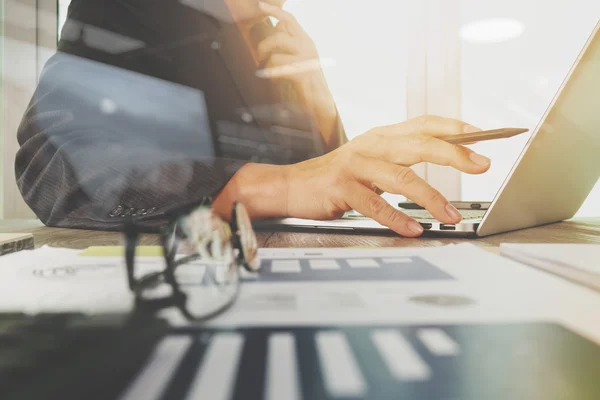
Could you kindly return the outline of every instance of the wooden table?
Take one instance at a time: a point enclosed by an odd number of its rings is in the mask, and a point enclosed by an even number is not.
[[[259,246],[264,247],[292,247],[297,248],[332,247],[431,247],[464,242],[468,241],[484,247],[496,248],[502,243],[589,243],[600,244],[600,217],[594,218],[575,219],[560,223],[487,237],[479,239],[464,239],[429,236],[417,239],[408,239],[390,235],[345,234],[317,232],[258,232]],[[0,222],[0,232],[16,232],[33,233],[36,247],[44,245],[81,249],[94,245],[121,245],[123,237],[119,232],[106,232],[53,228],[45,227],[37,220],[7,220]],[[143,235],[141,244],[150,245],[158,244],[158,235]]]

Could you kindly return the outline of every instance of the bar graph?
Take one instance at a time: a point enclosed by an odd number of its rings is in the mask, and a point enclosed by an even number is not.
[[[162,399],[261,400],[388,399],[409,398],[415,400],[538,398],[548,399],[587,398],[585,394],[600,391],[600,346],[559,325],[549,323],[493,324],[426,326],[265,327],[241,328],[229,330],[189,328],[179,334],[167,337],[157,347],[145,367],[120,399]],[[178,374],[184,378],[174,379]]]
[[[259,274],[244,274],[243,279],[246,283],[258,282],[262,283],[277,282],[306,282],[359,281],[363,282],[374,281],[419,281],[442,280],[454,280],[452,276],[420,257],[377,258],[337,258],[325,259],[321,258],[311,259],[263,259]]]

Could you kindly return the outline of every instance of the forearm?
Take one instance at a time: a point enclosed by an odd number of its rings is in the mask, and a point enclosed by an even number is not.
[[[201,107],[195,101],[198,97],[195,91],[141,74],[136,74],[77,57],[58,53],[48,63],[17,133],[20,148],[16,156],[17,182],[25,200],[45,224],[56,226],[101,229],[120,229],[126,217],[135,216],[142,225],[154,223],[154,219],[165,219],[170,215],[199,202],[203,196],[214,196],[244,164],[243,160],[224,158],[216,155],[209,128]],[[115,100],[116,107],[110,114],[102,111],[97,105],[110,98]],[[158,107],[162,110],[158,115],[148,115]]]
[[[290,166],[281,166],[249,163],[240,168],[214,200],[213,206],[217,212],[226,219],[230,218],[233,204],[238,201],[244,204],[248,211],[251,218],[256,219],[282,217],[288,216],[288,178]]]

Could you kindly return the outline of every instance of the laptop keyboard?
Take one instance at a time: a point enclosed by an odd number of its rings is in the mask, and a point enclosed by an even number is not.
[[[125,314],[87,316],[75,313],[43,314],[32,316],[21,314],[0,313],[0,400],[31,400],[35,399],[56,400],[84,399],[89,400],[104,400],[117,398],[144,363],[160,338],[166,334],[168,326],[165,321],[153,318],[135,320]]]
[[[433,222],[438,221],[426,210],[402,210],[402,212],[414,219],[420,221],[429,222]],[[463,217],[463,221],[478,220],[484,217],[486,210],[459,210],[459,211]]]
[[[427,210],[417,210],[401,209],[401,211],[412,218],[421,222],[438,222]],[[459,210],[459,211],[463,217],[463,221],[479,220],[483,218],[487,210]],[[344,218],[349,218],[362,219],[366,218],[361,214],[355,211],[352,211],[345,214]]]

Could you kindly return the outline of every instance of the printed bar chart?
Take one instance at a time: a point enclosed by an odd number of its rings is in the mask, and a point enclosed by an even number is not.
[[[600,391],[600,346],[559,325],[547,323],[501,324],[431,326],[378,326],[247,328],[228,330],[187,328],[179,334],[168,337],[156,347],[155,353],[121,399],[127,400],[136,394],[143,394],[145,399],[160,399],[263,400],[388,399],[409,398],[415,400],[448,399],[474,400],[487,399],[582,399]],[[189,351],[185,364],[196,372],[185,374],[186,379],[171,379],[184,352]]]

